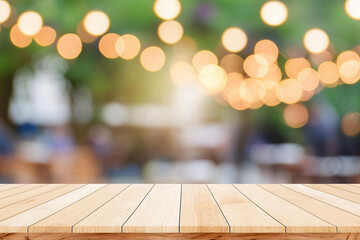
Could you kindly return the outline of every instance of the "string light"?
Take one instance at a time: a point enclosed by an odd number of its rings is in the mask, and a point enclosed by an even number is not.
[[[160,39],[164,42],[170,44],[174,44],[178,42],[182,38],[184,30],[183,31],[183,27],[178,21],[172,20],[168,21],[165,21],[160,24],[158,28],[158,34]]]
[[[329,44],[329,38],[326,32],[322,30],[317,28],[314,28],[309,30],[305,33],[303,41],[305,47],[309,52],[317,54],[322,52],[326,50],[328,48]]]
[[[52,28],[48,26],[43,26],[41,29],[34,37],[35,42],[41,46],[48,46],[52,44],[55,41],[56,37],[56,31]]]
[[[288,10],[286,6],[283,2],[277,1],[269,1],[263,5],[260,11],[260,14],[261,18],[264,22],[265,23],[270,26],[278,26],[283,24],[286,20],[288,16]]]
[[[155,46],[151,46],[143,50],[140,56],[140,62],[143,67],[148,71],[152,72],[156,72],[158,71],[164,66],[165,62],[165,54],[161,48]]]
[[[136,57],[138,54],[140,50],[141,46],[140,41],[135,35],[130,34],[127,34],[123,35],[117,40],[116,45],[116,50],[119,56],[124,59],[126,60],[130,60]]]
[[[214,94],[218,93],[225,87],[227,78],[226,77],[226,71],[219,66],[214,64],[209,64],[202,68],[202,69],[199,75],[199,79],[202,85],[205,89],[206,93],[210,94]]]
[[[85,17],[83,22],[85,30],[90,34],[95,36],[99,36],[103,34],[109,29],[110,25],[110,20],[106,13],[105,13],[101,11],[89,11],[91,12],[87,13]]]
[[[34,36],[36,34],[41,30],[43,23],[42,17],[41,17],[39,13],[32,11],[26,11],[19,16],[18,22],[18,26],[21,32],[26,35],[30,36]]]
[[[309,117],[309,113],[305,105],[300,103],[297,104],[289,105],[284,109],[283,113],[283,117],[285,122],[289,127],[296,128],[300,128],[304,126],[308,121]]]
[[[70,33],[64,35],[60,37],[57,43],[57,48],[58,52],[63,58],[68,59],[73,59],[77,57],[78,57],[81,52],[82,48],[82,44],[80,39],[78,35]]]
[[[210,51],[206,50],[202,50],[198,52],[193,56],[192,63],[195,69],[199,72],[201,71],[203,67],[210,64],[214,64],[217,65],[218,63],[218,59],[216,55]]]
[[[106,58],[113,59],[118,57],[119,56],[116,50],[116,43],[117,41],[120,37],[120,35],[113,33],[109,33],[107,34],[106,34],[100,39],[99,44],[99,50]]]
[[[10,33],[10,39],[13,44],[17,47],[22,48],[24,48],[31,44],[32,41],[32,37],[29,36],[22,33],[19,28],[18,25],[15,25],[11,28]]]
[[[360,0],[346,0],[345,3],[345,10],[348,15],[352,18],[356,20],[360,20]]]
[[[170,20],[175,18],[180,14],[181,10],[181,4],[179,0],[156,0],[153,8],[156,15],[160,18],[164,20]]]
[[[248,39],[246,33],[241,29],[236,27],[232,27],[227,29],[223,33],[221,41],[225,49],[231,52],[239,52],[245,48],[247,44]]]
[[[3,0],[1,0],[0,3],[0,24],[3,23],[8,20],[11,14],[11,8],[8,2]]]

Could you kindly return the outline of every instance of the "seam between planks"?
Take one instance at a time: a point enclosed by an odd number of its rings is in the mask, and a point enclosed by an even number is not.
[[[37,187],[30,189],[20,192],[14,194],[4,197],[0,198],[0,200],[10,197],[23,193],[34,190],[40,188],[44,187],[50,184],[44,184],[46,185],[41,185]]]
[[[345,184],[347,185],[355,187],[360,188],[360,186],[356,185]]]
[[[69,207],[83,199],[93,194],[102,189],[108,185],[110,184],[106,184],[106,185],[100,188],[94,192],[90,193],[90,194],[83,197],[67,206],[41,219],[26,227],[26,232],[29,233],[29,228],[33,225],[45,219],[46,218],[50,217],[55,214],[59,212],[64,209]],[[65,193],[65,194],[58,197],[57,198],[61,197],[69,193]],[[84,187],[88,185],[87,183],[86,185],[82,186]],[[75,189],[74,191],[78,189],[80,188]],[[55,198],[51,200],[57,199]]]
[[[1,188],[0,189],[0,193],[6,191],[18,188],[23,186],[27,184],[22,184],[18,186],[10,189],[1,190]],[[1,186],[2,187],[5,186],[4,187],[8,185],[4,184],[5,185]],[[11,185],[11,184],[10,183],[10,185]]]
[[[332,196],[340,198],[346,201],[347,201],[351,202],[355,204],[359,204],[359,203],[352,200],[347,199],[340,196],[336,195],[332,193],[326,192],[322,190],[317,189],[307,185],[308,184],[305,184],[303,185],[314,190],[316,190],[322,192],[326,194],[332,195]],[[344,190],[342,189],[333,187],[330,185],[324,184],[330,187],[335,188],[336,191],[336,189],[339,190]],[[347,191],[347,192],[352,193],[352,192]],[[344,191],[346,191],[345,189]]]
[[[287,187],[282,184],[280,184],[284,187],[291,190],[303,195],[310,198],[318,201],[328,205],[330,206],[338,209],[351,214],[355,216],[360,217],[360,215],[355,214],[344,209],[342,209],[338,207],[324,201],[318,199],[314,197],[306,195],[306,194],[299,192],[298,191]],[[340,197],[338,198],[340,198],[347,201],[351,201],[350,200],[344,199]],[[330,194],[331,195],[337,197],[337,196]],[[325,192],[320,191],[320,192],[325,193]],[[357,204],[359,203],[354,203]],[[302,183],[301,185],[303,185]],[[316,190],[315,188],[314,190]],[[317,191],[319,191],[318,189]]]
[[[287,231],[287,229],[286,225],[282,223],[274,217],[267,212],[257,204],[245,194],[233,184],[231,185],[239,192],[243,195],[251,202],[255,205],[265,213],[277,222],[283,226],[284,226],[284,230],[286,234]]]
[[[351,193],[360,195],[360,193],[352,192],[352,191],[337,187],[338,186],[334,186],[329,184],[324,184],[327,185],[330,187],[334,187],[333,188],[345,191]]]
[[[206,184],[206,186],[215,202],[222,214],[228,225],[229,229],[229,233],[231,233],[231,227],[222,210],[218,203],[213,194],[208,186],[208,184]]]
[[[73,229],[75,225],[76,226],[79,222],[83,221],[83,220],[91,215],[105,205],[110,201],[119,195],[129,187],[133,184],[128,184],[126,187],[114,196],[101,205],[86,216],[77,222],[73,225],[71,227],[71,233],[73,233]],[[100,190],[103,188],[99,189]]]
[[[123,227],[126,223],[136,211],[148,195],[155,186],[157,184],[153,184],[153,185],[150,189],[146,194],[139,204],[138,205],[126,220],[122,225],[121,228],[121,233],[123,233]]]
[[[313,216],[335,227],[336,229],[336,233],[338,233],[338,227],[334,224],[333,224],[322,218],[310,212],[302,207],[298,206],[297,204],[293,203],[274,193],[264,188],[259,185],[258,186],[260,187],[266,191],[267,191],[272,194],[276,196],[293,205],[299,208]],[[283,187],[287,189],[286,187],[280,184]],[[294,191],[291,189],[290,189],[290,190]],[[299,193],[296,191],[295,191],[295,192]],[[306,194],[305,196],[307,197]]]
[[[180,199],[179,214],[179,218],[178,231],[180,234],[180,230],[181,218],[181,213],[182,199],[182,190],[183,184],[181,184],[180,195]]]

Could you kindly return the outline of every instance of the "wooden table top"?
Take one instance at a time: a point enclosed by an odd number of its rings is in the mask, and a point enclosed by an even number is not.
[[[201,233],[335,233],[360,233],[360,184],[342,185],[338,184],[310,185],[293,184],[273,185],[223,184],[93,184],[87,185],[83,184],[1,184],[0,189],[0,233]]]

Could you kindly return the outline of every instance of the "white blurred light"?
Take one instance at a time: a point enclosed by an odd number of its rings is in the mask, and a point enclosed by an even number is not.
[[[119,103],[115,102],[112,102],[105,105],[102,110],[102,118],[105,123],[110,126],[115,127],[123,125],[127,123],[128,121],[128,111],[126,107]]]

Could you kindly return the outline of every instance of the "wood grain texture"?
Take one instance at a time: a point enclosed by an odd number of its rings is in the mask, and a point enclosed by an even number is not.
[[[3,199],[0,199],[0,208],[3,208],[10,205],[29,199],[29,198],[37,196],[42,194],[59,188],[65,186],[61,184],[52,184],[50,185],[45,185],[41,187],[34,189],[33,189],[30,191],[25,191],[25,192],[10,196]]]
[[[180,233],[199,232],[229,232],[230,230],[229,226],[220,209],[210,192],[206,185],[200,184],[183,184],[182,187],[181,210],[180,223]]]
[[[331,205],[348,212],[354,214],[358,216],[360,216],[360,204],[353,202],[331,194],[314,189],[311,188],[300,184],[284,184],[284,186],[291,189],[301,193],[307,196],[323,202]]]
[[[29,227],[28,230],[29,233],[70,233],[72,232],[72,226],[80,221],[114,197],[126,188],[129,184],[112,184],[114,185],[109,185],[95,192],[94,192],[75,203],[57,212]]]
[[[353,233],[341,234],[294,234],[288,233],[286,234],[282,233],[252,234],[222,233],[198,233],[178,234],[174,233],[158,234],[125,233],[115,234],[86,234],[82,233],[76,234],[25,234],[13,234],[0,234],[0,239],[7,240],[86,240],[157,240],[208,240],[278,240],[360,240],[360,234]]]
[[[344,190],[340,188],[334,187],[329,185],[321,184],[306,184],[306,186],[310,187],[317,190],[331,194],[350,201],[360,204],[360,195],[355,193]]]
[[[263,187],[275,194],[288,201],[300,207],[310,213],[337,227],[338,232],[342,232],[346,233],[351,232],[360,232],[360,219],[358,216],[354,215],[335,207],[328,204],[306,196],[298,192],[284,186],[278,185],[263,185]]]
[[[15,189],[15,188],[23,186],[25,184],[3,184],[5,185],[1,185],[0,188],[0,194],[5,192],[6,191],[11,189]]]
[[[91,185],[86,185],[56,198],[37,206],[16,215],[12,217],[6,219],[0,222],[0,232],[22,233],[27,232],[27,228],[31,225],[68,206],[90,194],[96,191],[105,186],[104,184],[95,184]]]
[[[75,225],[73,227],[73,233],[117,233],[122,232],[122,226],[139,205],[149,191],[154,185],[148,184],[137,184],[130,186],[118,195],[94,212]]]
[[[261,209],[258,207],[241,193],[233,186],[229,184],[224,185],[214,184],[208,184],[209,188],[220,207],[230,225],[230,232],[235,233],[255,233],[268,232],[266,233],[276,232],[278,233],[285,232],[285,227]]]
[[[351,192],[358,194],[360,194],[360,188],[353,185],[339,184],[328,184],[331,186],[345,190]]]
[[[128,220],[123,226],[122,232],[143,233],[161,233],[159,232],[175,233],[179,232],[180,197],[181,191],[181,184],[157,184],[153,188],[142,202],[136,211],[132,214]]]
[[[44,186],[43,184],[30,184],[28,185],[21,185],[21,186],[10,189],[9,190],[0,192],[0,199],[3,199],[7,197],[15,195],[21,193]]]
[[[326,222],[293,204],[256,185],[242,184],[236,184],[235,187],[237,188],[252,201],[258,206],[270,215],[281,223],[286,226],[286,232],[291,233],[297,233],[336,232],[336,228],[332,225]],[[266,185],[264,188],[268,189],[269,186],[280,186],[278,185]]]

